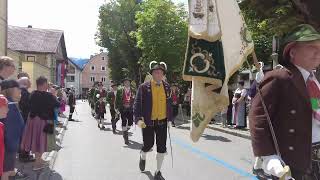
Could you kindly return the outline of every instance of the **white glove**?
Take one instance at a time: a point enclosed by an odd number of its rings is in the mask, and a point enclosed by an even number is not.
[[[144,119],[140,120],[139,120],[137,124],[139,128],[140,126],[141,129],[146,128],[146,125],[144,121],[142,120]]]
[[[281,177],[286,173],[282,164],[279,156],[275,155],[270,155],[272,156],[264,156],[262,157],[263,161],[263,163],[262,167],[266,173],[270,174],[277,177]]]

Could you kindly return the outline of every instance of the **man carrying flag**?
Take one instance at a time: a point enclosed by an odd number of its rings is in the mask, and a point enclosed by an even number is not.
[[[281,59],[280,64],[284,66],[282,69],[278,69],[268,73],[264,78],[259,87],[258,92],[253,100],[249,116],[253,150],[255,156],[260,158],[262,162],[259,167],[255,167],[255,169],[261,168],[267,174],[282,178],[285,176],[284,163],[289,166],[293,177],[297,180],[320,180],[320,108],[319,104],[320,100],[320,85],[314,74],[314,70],[320,65],[320,33],[315,30],[312,26],[304,24],[298,26],[288,33],[283,42],[283,49],[280,53]]]

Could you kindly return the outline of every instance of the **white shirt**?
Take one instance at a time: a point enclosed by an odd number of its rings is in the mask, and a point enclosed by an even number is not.
[[[117,92],[118,91],[114,91],[114,95],[116,96]]]
[[[319,124],[318,120],[314,119],[314,118],[313,116],[312,127],[312,143],[319,142],[320,142],[320,122]],[[302,75],[305,81],[305,83],[306,83],[310,75],[310,72],[309,72],[303,68],[296,65],[294,65],[298,68]],[[320,88],[320,85],[318,81],[313,74],[312,80],[317,84],[318,88]]]

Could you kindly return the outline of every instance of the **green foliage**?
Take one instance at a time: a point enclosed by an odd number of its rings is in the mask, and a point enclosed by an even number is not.
[[[141,52],[136,46],[136,41],[134,37],[129,35],[136,30],[135,17],[136,12],[140,9],[139,4],[137,4],[136,0],[115,0],[101,6],[99,12],[99,17],[98,32],[96,35],[97,42],[100,46],[104,47],[108,50],[109,62],[109,66],[111,70],[110,74],[112,79],[118,81],[118,82],[126,76],[129,76],[137,81],[139,78],[139,66],[137,63],[140,57]],[[127,71],[122,71],[124,67]]]
[[[177,74],[181,75],[184,60],[184,56],[186,48],[188,35],[187,34],[188,30],[187,25],[187,13],[182,5],[176,5],[168,0],[145,0],[141,6],[141,10],[136,15],[136,22],[138,27],[137,31],[133,35],[137,40],[137,45],[142,51],[142,57],[139,59],[145,73],[148,69],[148,66],[151,61],[166,62],[168,66],[167,78],[170,80],[177,80]]]
[[[253,39],[255,43],[255,49],[258,59],[266,64],[271,64],[272,62],[270,56],[272,53],[272,42],[273,36],[281,37],[292,28],[297,25],[303,22],[294,6],[290,0],[274,0],[270,1],[254,0],[246,0],[240,3],[240,7],[245,18],[247,24],[252,34]]]

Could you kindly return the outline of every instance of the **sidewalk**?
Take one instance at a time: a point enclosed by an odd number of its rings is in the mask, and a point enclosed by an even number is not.
[[[50,151],[52,152],[47,152],[43,154],[42,158],[48,162],[49,162],[49,168],[43,169],[44,170],[34,171],[32,169],[32,162],[30,163],[26,163],[20,162],[17,158],[16,165],[17,168],[28,176],[28,177],[24,179],[29,180],[61,180],[63,179],[57,172],[53,171],[53,167],[58,153],[57,151]],[[64,123],[62,128],[58,127],[56,127],[56,133],[57,131],[56,138],[57,144],[61,146],[61,143],[63,139],[68,123],[68,119],[66,118],[60,118],[59,116],[59,121]]]
[[[212,124],[208,124],[207,128],[221,132],[229,134],[240,137],[251,140],[250,132],[248,128],[242,129],[235,129],[232,127],[223,127],[220,118],[219,120],[219,116],[218,115],[215,119],[216,121]],[[190,123],[190,117],[186,116],[182,117],[180,112],[176,119],[178,123],[184,123],[182,124]]]

